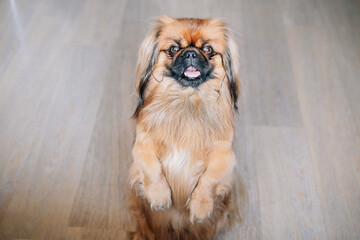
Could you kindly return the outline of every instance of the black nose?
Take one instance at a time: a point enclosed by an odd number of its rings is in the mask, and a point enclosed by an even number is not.
[[[196,51],[192,50],[189,50],[184,53],[185,58],[197,58],[198,57],[198,53]]]

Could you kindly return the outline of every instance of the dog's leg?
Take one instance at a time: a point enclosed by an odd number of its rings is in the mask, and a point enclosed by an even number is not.
[[[133,164],[130,170],[130,181],[132,186],[134,186],[138,194],[147,199],[150,205],[153,210],[165,210],[171,206],[171,191],[162,170],[161,164],[156,153],[156,147],[151,137],[145,132],[142,132],[137,134],[136,140],[133,149],[133,157],[134,159]]]
[[[215,194],[225,195],[229,191],[231,184],[231,177],[236,160],[232,148],[231,142],[220,141],[215,143],[212,147],[206,160],[207,164],[208,164],[206,169],[200,178],[197,186],[193,192],[189,203],[190,213],[190,218],[191,222],[200,222],[204,220],[212,214],[214,207],[214,200]]]

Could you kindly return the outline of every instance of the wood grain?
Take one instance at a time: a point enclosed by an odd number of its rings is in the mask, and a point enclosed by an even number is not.
[[[359,1],[310,0],[196,1],[97,0],[79,1],[32,1],[0,0],[0,239],[124,239],[127,229],[133,227],[131,217],[126,210],[127,176],[134,136],[134,124],[131,117],[136,101],[133,91],[134,69],[138,47],[156,16],[165,14],[177,17],[206,17],[221,18],[228,21],[238,40],[241,63],[242,94],[239,101],[234,146],[237,157],[235,187],[241,220],[230,230],[218,235],[219,239],[360,239],[360,233],[360,5]]]

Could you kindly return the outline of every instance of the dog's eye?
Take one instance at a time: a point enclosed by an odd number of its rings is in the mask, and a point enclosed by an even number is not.
[[[169,52],[173,54],[177,53],[180,49],[178,46],[172,46],[169,48]]]
[[[205,46],[203,49],[204,52],[209,55],[213,53],[213,48],[210,46]]]

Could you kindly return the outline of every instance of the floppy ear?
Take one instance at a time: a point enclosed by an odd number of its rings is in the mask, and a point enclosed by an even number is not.
[[[146,86],[148,82],[154,67],[156,64],[159,53],[158,44],[157,40],[160,33],[160,21],[151,31],[150,31],[142,42],[140,46],[136,67],[135,82],[135,90],[139,100],[138,104],[133,117],[137,117],[142,106],[143,106],[145,99],[145,94]]]
[[[147,35],[140,45],[136,67],[135,82],[135,91],[138,96],[139,101],[136,109],[132,117],[137,117],[145,101],[145,92],[147,84],[157,62],[158,56],[159,56],[158,39],[161,30],[164,25],[170,23],[176,19],[168,16],[162,16],[158,18],[157,24],[153,28]]]
[[[237,45],[232,35],[228,30],[225,35],[226,37],[227,46],[226,47],[223,62],[224,60],[224,65],[229,83],[229,88],[233,105],[235,110],[237,110],[237,106],[236,102],[240,92],[239,73],[239,58]]]

